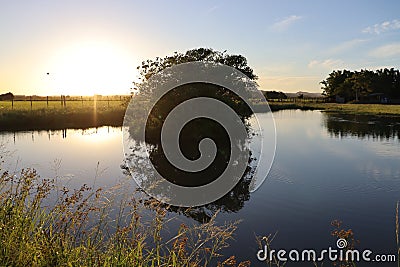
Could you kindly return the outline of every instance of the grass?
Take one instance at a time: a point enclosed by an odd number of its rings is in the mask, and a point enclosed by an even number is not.
[[[95,190],[83,185],[80,189],[70,190],[66,188],[57,188],[54,179],[41,179],[34,170],[26,169],[16,175],[0,169],[0,265],[5,266],[172,266],[209,266],[213,261],[213,266],[249,266],[249,262],[236,263],[235,257],[222,258],[221,250],[226,248],[237,227],[237,222],[220,225],[216,224],[216,214],[208,223],[188,225],[181,224],[176,234],[164,239],[163,234],[169,221],[177,218],[169,218],[165,209],[155,200],[141,201],[131,192],[123,198],[116,197],[112,190],[104,191],[100,188]],[[152,218],[146,220],[143,214],[143,210],[152,211]]]
[[[121,126],[123,122],[123,118],[125,113],[127,101],[111,101],[104,100],[100,101],[66,101],[66,107],[61,106],[61,101],[49,101],[49,107],[45,101],[33,101],[31,106],[31,101],[15,101],[13,108],[10,101],[0,101],[0,130],[46,130],[50,129],[53,130],[69,128],[85,128],[105,126]]]
[[[25,110],[25,111],[49,109],[54,110],[63,110],[64,107],[59,100],[52,100],[47,103],[46,100],[33,100],[31,108],[31,102],[28,100],[25,101],[14,101],[12,106],[12,101],[0,101],[0,109],[2,112],[7,111],[13,111],[11,110],[20,111]],[[106,108],[115,109],[119,109],[127,101],[123,99],[121,100],[111,100],[104,99],[95,101],[91,100],[82,100],[84,101],[76,100],[66,100],[65,104],[67,109],[72,110],[86,110],[94,108],[96,106],[101,109]]]
[[[377,115],[392,116],[396,116],[400,115],[400,105],[373,104],[348,104],[326,103],[298,102],[297,103],[277,102],[269,102],[270,107],[272,111],[282,110],[287,109],[315,110],[322,110],[325,112],[337,112],[349,114],[366,115]]]

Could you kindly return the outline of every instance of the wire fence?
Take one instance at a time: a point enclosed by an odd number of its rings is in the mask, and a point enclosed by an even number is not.
[[[77,107],[81,106],[82,107],[93,106],[95,107],[99,105],[102,106],[112,107],[116,105],[120,105],[127,102],[132,96],[90,96],[69,96],[61,95],[59,96],[14,96],[13,98],[5,99],[0,99],[0,108],[3,109],[32,109],[30,110],[41,108],[58,108]]]
[[[271,99],[267,99],[268,102],[274,102],[299,103],[324,103],[328,102],[327,98],[318,97],[316,98],[301,98],[297,97],[295,98],[289,98]]]

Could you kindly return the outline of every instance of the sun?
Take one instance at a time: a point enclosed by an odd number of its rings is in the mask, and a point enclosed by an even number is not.
[[[96,94],[107,95],[124,94],[129,93],[129,88],[132,87],[132,82],[135,77],[135,60],[132,59],[132,55],[117,46],[104,42],[87,42],[70,45],[64,48],[60,49],[52,61],[50,69],[46,72],[47,82],[47,90],[54,94],[75,95],[92,95]]]

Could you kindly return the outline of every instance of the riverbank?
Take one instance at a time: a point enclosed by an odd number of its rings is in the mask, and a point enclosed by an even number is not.
[[[110,126],[118,127],[122,126],[127,104],[127,101],[99,101],[95,102],[91,101],[84,102],[76,101],[67,102],[66,106],[62,106],[58,103],[51,103],[50,106],[46,106],[46,102],[41,101],[33,102],[32,107],[29,102],[25,102],[19,103],[13,107],[8,103],[4,101],[0,103],[0,131],[40,130],[57,130],[69,128],[74,129],[82,129],[95,127]],[[312,110],[320,110],[326,112],[331,112],[360,115],[389,116],[400,116],[400,105],[366,104],[347,104],[325,103],[303,102],[287,103],[289,102],[269,102],[270,107],[273,112],[276,111],[289,109]]]
[[[331,112],[351,114],[364,115],[387,116],[400,116],[400,105],[369,104],[348,104],[326,103],[298,102],[297,103],[275,102],[269,102],[270,107],[272,111],[276,111],[288,109],[313,110],[321,110],[325,112]]]

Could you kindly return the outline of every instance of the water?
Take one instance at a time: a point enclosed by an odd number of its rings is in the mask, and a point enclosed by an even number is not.
[[[121,128],[103,127],[102,128],[81,130],[71,129],[55,131],[3,132],[0,133],[0,143],[8,155],[3,167],[10,170],[18,170],[29,167],[36,169],[42,178],[53,178],[57,176],[60,182],[71,187],[78,187],[84,183],[97,186],[106,187],[111,186],[124,177],[121,172],[120,165],[123,161],[122,140]]]
[[[367,116],[328,114],[317,111],[301,111],[287,110],[274,113],[277,130],[277,149],[274,163],[268,177],[255,193],[243,194],[244,198],[236,203],[229,201],[219,203],[219,207],[226,211],[219,214],[218,222],[242,220],[230,247],[223,252],[227,255],[237,255],[239,259],[250,259],[255,266],[260,265],[255,256],[258,249],[255,239],[255,234],[259,236],[277,233],[272,245],[275,249],[314,249],[318,250],[336,246],[336,238],[331,235],[332,228],[330,221],[337,219],[343,221],[344,228],[351,228],[360,242],[357,247],[361,249],[371,249],[374,253],[387,254],[396,254],[395,217],[396,202],[400,200],[400,120],[396,118],[378,118]],[[53,177],[58,174],[63,183],[76,187],[84,183],[98,186],[109,187],[125,177],[120,166],[123,162],[122,139],[122,128],[103,127],[98,129],[55,131],[0,133],[0,143],[4,144],[5,149],[12,152],[7,158],[5,164],[7,168],[16,169],[29,166],[36,168],[42,177]],[[379,264],[379,266],[396,266],[396,264]],[[192,221],[192,219],[180,216],[182,220]],[[298,266],[302,264],[288,264]]]

